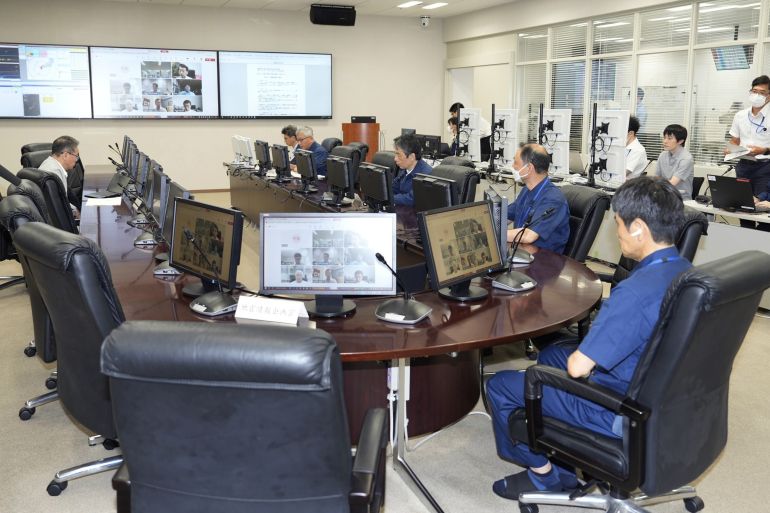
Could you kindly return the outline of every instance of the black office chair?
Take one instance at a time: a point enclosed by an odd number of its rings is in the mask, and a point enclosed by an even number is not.
[[[22,146],[22,154],[20,160],[22,167],[27,168],[39,168],[42,163],[51,155],[51,143],[31,143],[26,145]],[[67,195],[69,202],[76,206],[80,210],[82,206],[82,191],[85,171],[82,163],[79,159],[74,168],[67,173]],[[41,148],[37,150],[24,151],[31,148]]]
[[[7,190],[9,196],[14,195],[21,195],[30,199],[33,203],[43,219],[44,222],[51,224],[51,219],[46,204],[45,198],[39,186],[34,182],[27,179],[22,179],[17,177],[18,180],[10,185]]]
[[[173,511],[217,513],[304,512],[378,512],[384,496],[384,471],[388,416],[384,408],[367,412],[354,460],[351,455],[339,353],[333,338],[325,331],[283,326],[136,321],[124,324],[109,335],[102,346],[101,371],[109,377],[115,418],[126,463],[113,481],[118,497],[118,512],[164,513]]]
[[[48,363],[56,361],[56,349],[52,323],[36,284],[28,268],[26,260],[19,251],[18,258],[22,266],[30,301],[34,338],[25,349],[25,355],[30,356],[38,355],[43,362]],[[29,222],[44,222],[38,210],[30,198],[22,195],[12,195],[0,201],[0,225],[13,236],[17,228]],[[28,400],[19,412],[20,420],[29,420],[39,406],[55,401],[58,397],[57,392],[49,392]],[[53,391],[57,386],[57,373],[55,371],[45,382],[46,388]]]
[[[688,270],[671,284],[661,307],[661,316],[626,393],[620,394],[585,380],[571,378],[562,370],[537,364],[526,371],[526,408],[514,411],[509,419],[510,434],[513,438],[566,464],[575,466],[610,490],[600,495],[538,492],[520,494],[519,503],[521,512],[537,512],[535,503],[587,507],[609,511],[642,512],[644,504],[684,499],[688,512],[703,509],[703,503],[690,485],[718,458],[727,440],[729,379],[734,359],[752,322],[762,294],[770,285],[770,255],[757,251],[741,253]],[[543,385],[565,390],[599,404],[623,417],[623,438],[611,438],[542,416],[540,405]],[[644,495],[632,496],[638,488]]]
[[[19,260],[16,251],[13,245],[10,232],[5,228],[0,228],[0,261],[15,260]],[[25,279],[24,276],[13,275],[11,276],[0,276],[1,283],[0,284],[0,290],[3,290],[12,286],[24,283]],[[0,194],[0,205],[5,201]]]
[[[704,177],[693,177],[692,190],[692,197],[693,199],[700,194],[700,192],[702,185],[704,181]]]
[[[584,262],[600,228],[605,212],[610,208],[610,197],[602,191],[589,187],[577,185],[565,185],[560,188],[568,203],[570,214],[570,234],[563,254],[580,262]]]
[[[431,170],[431,176],[436,176],[453,180],[457,182],[459,190],[458,193],[460,203],[469,203],[475,201],[475,196],[476,186],[480,180],[480,174],[474,169],[469,167],[458,165],[450,165],[442,163]]]
[[[690,207],[685,207],[684,210],[685,221],[678,234],[675,243],[680,255],[681,256],[692,262],[696,253],[701,236],[707,234],[708,225],[708,221],[704,214]],[[622,255],[612,275],[599,273],[599,276],[602,281],[610,283],[612,287],[628,277],[638,262]]]
[[[371,163],[386,167],[391,171],[391,176],[396,176],[399,170],[398,166],[395,161],[395,152],[391,151],[378,151],[373,155]]]
[[[38,222],[31,222],[18,227],[14,234],[14,243],[25,260],[51,319],[56,337],[59,397],[62,405],[71,417],[86,429],[103,437],[105,448],[115,447],[117,434],[113,420],[107,378],[100,373],[99,359],[102,341],[112,330],[124,321],[124,315],[113,286],[109,267],[99,247],[90,239]],[[120,455],[59,471],[46,489],[50,495],[57,495],[65,489],[69,480],[118,468],[123,459]]]
[[[52,142],[47,142],[45,143],[28,143],[22,146],[20,151],[22,155],[26,153],[41,151],[47,151],[49,155],[52,149]]]
[[[470,159],[466,157],[454,156],[447,156],[441,161],[441,165],[449,165],[464,166],[475,170],[475,164]]]
[[[369,149],[369,148],[368,144],[361,142],[357,142],[353,141],[355,142],[351,142],[347,145],[357,148],[358,148],[361,154],[361,162],[367,161],[366,160],[367,156]]]
[[[355,146],[349,145],[341,145],[333,148],[330,153],[332,155],[344,157],[351,159],[351,168],[353,171],[355,182],[358,183],[358,166],[362,160],[361,155],[361,150]]]
[[[38,169],[28,168],[23,168],[16,174],[20,178],[30,180],[37,184],[43,194],[50,219],[53,226],[72,233],[78,233],[78,229],[68,200],[59,177]]]
[[[325,138],[320,144],[330,153],[336,147],[342,145],[342,140],[332,137],[330,138]]]

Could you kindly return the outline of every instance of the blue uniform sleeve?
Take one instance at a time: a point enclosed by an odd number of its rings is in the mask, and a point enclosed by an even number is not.
[[[328,155],[327,150],[322,146],[318,144],[318,148],[315,149],[313,153],[313,158],[315,163],[316,169],[317,174],[325,176],[327,167],[326,163]]]
[[[534,224],[530,229],[539,235],[535,244],[539,247],[562,253],[569,237],[569,208],[565,200],[561,194],[549,194],[539,202],[534,208],[533,220],[539,219],[547,209],[554,208],[554,213],[548,217]]]

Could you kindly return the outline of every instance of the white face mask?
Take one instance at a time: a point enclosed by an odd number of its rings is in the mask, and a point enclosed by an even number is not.
[[[512,167],[512,174],[515,181],[519,182],[523,182],[523,179],[527,177],[530,173],[525,174],[527,175],[522,175],[521,172],[527,165],[523,165],[522,169],[518,170]]]
[[[753,108],[760,108],[764,106],[767,101],[766,97],[757,93],[750,93],[749,98],[749,102]]]

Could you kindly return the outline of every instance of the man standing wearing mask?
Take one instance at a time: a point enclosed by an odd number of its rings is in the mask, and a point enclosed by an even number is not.
[[[762,75],[753,80],[748,99],[750,107],[736,113],[729,133],[731,137],[731,143],[742,146],[750,150],[749,156],[755,157],[763,155],[770,156],[770,131],[768,127],[770,123],[770,107],[768,103],[770,99],[770,77]],[[770,160],[757,159],[759,160],[740,159],[736,167],[736,177],[749,179],[752,185],[754,196],[766,191],[770,180]],[[751,221],[746,222],[742,221],[741,226],[751,226],[755,223]],[[759,223],[761,227],[765,223]]]
[[[552,184],[548,178],[548,173],[551,157],[543,146],[536,144],[527,144],[518,150],[515,155],[513,165],[514,178],[525,186],[514,202],[508,209],[508,219],[514,223],[514,228],[508,230],[507,239],[509,243],[522,229],[521,242],[559,253],[563,252],[569,237],[569,208],[566,200],[559,188]],[[553,213],[546,217],[542,217],[545,211],[554,208]],[[532,222],[531,228],[522,228],[528,222]]]

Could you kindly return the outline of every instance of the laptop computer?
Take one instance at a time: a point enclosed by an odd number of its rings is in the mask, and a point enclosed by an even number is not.
[[[712,198],[712,205],[717,208],[733,211],[745,212],[749,213],[770,211],[770,209],[758,208],[755,207],[752,186],[748,179],[737,178],[717,175],[707,175]]]

